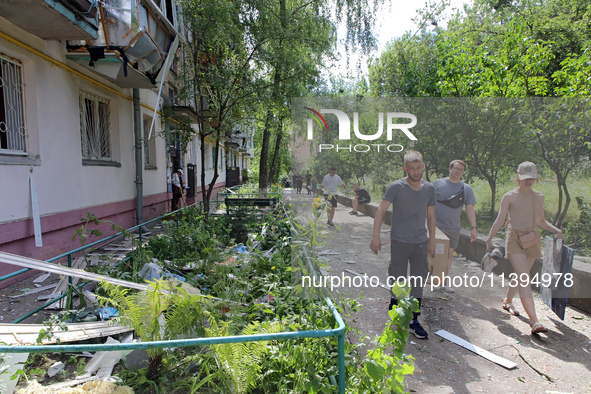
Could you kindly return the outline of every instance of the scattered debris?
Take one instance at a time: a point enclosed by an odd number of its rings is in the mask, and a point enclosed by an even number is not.
[[[342,253],[333,252],[329,250],[328,250],[317,253],[320,256],[335,255],[339,255]]]
[[[51,285],[46,286],[35,288],[37,289],[31,289],[28,291],[18,295],[14,296],[7,296],[10,298],[17,298],[30,295],[31,294],[33,294],[47,290],[49,290],[57,287],[59,285],[55,284],[53,284]]]
[[[143,284],[112,278],[106,276],[66,267],[63,267],[55,264],[47,263],[43,261],[27,257],[20,256],[4,252],[0,252],[0,263],[10,264],[49,272],[84,279],[95,281],[107,281],[113,284],[129,288],[141,290],[147,290],[148,286]]]
[[[52,377],[56,375],[65,369],[65,364],[62,362],[56,362],[48,368],[47,372],[47,376]]]
[[[55,329],[51,338],[45,338],[43,344],[56,343],[58,339],[62,342],[68,342],[84,340],[91,338],[108,336],[130,331],[130,328],[120,325],[115,325],[111,322],[101,322],[79,323],[67,324],[67,331]],[[18,324],[0,323],[0,341],[10,345],[35,345],[41,329],[47,330],[48,326],[41,324]]]
[[[42,274],[35,279],[34,278],[33,283],[41,283],[47,279],[51,274],[52,273],[45,273],[43,274]]]
[[[517,367],[517,364],[494,354],[479,347],[474,345],[467,341],[448,332],[444,330],[438,330],[435,334],[456,344],[481,356],[508,369],[513,369]]]
[[[524,356],[516,346],[512,345],[511,345],[518,353],[518,354],[523,361],[531,368],[537,373],[541,376],[545,378],[550,382],[554,382],[554,379],[531,364]]]
[[[113,394],[132,394],[133,392],[132,388],[127,386],[118,386],[111,382],[106,381],[88,380],[97,378],[92,377],[82,384],[71,389],[68,388],[70,382],[44,387],[36,381],[31,381],[26,388],[18,390],[16,394],[40,394],[79,393],[90,393]]]

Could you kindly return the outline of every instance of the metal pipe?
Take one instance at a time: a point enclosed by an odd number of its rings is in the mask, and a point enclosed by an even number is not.
[[[136,185],[136,199],[135,203],[136,219],[136,224],[140,225],[143,221],[143,168],[142,145],[141,107],[140,106],[140,93],[139,89],[135,88],[133,90],[133,112],[134,126],[135,148],[135,159],[136,175],[135,179]]]

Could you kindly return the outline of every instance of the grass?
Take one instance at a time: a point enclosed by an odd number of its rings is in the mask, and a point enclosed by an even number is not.
[[[475,206],[477,217],[477,225],[480,233],[487,233],[496,218],[500,204],[501,199],[504,194],[515,187],[512,180],[508,179],[498,184],[495,202],[495,216],[491,217],[489,212],[491,204],[491,190],[486,180],[475,178],[469,182],[474,191],[477,203]],[[588,201],[591,194],[591,179],[582,175],[575,177],[571,177],[567,184],[571,198],[571,203],[564,222],[574,221],[578,219],[580,213],[576,207],[575,197],[580,196]],[[558,191],[555,179],[546,178],[535,184],[534,189],[545,195],[545,215],[547,220],[551,221],[555,215],[558,205]],[[372,190],[372,182],[368,180],[367,184],[360,186],[366,188],[370,194],[373,203],[379,204],[382,199],[383,193],[380,187],[376,187],[376,191]],[[462,215],[462,227],[470,229],[470,226],[464,209]],[[349,189],[347,195],[352,195],[351,187]]]
[[[480,232],[487,232],[490,228],[496,217],[490,217],[491,193],[488,183],[484,180],[478,179],[474,179],[470,183],[474,191],[477,202],[476,207],[477,221],[478,227]],[[580,196],[587,200],[591,192],[591,179],[582,176],[575,178],[571,178],[567,185],[572,199],[569,209],[565,218],[565,222],[573,221],[578,219],[579,215],[574,197]],[[548,221],[552,220],[558,208],[558,191],[555,180],[547,178],[538,182],[534,187],[534,189],[544,194],[545,198],[544,211],[545,209],[545,216]],[[512,181],[507,181],[497,185],[497,192],[495,200],[495,216],[498,212],[502,196],[508,191],[513,189],[515,186]],[[469,228],[469,224],[464,211],[462,217],[462,226]]]

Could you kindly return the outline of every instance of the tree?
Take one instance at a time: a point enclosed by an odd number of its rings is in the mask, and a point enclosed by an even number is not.
[[[280,146],[283,138],[282,126],[290,119],[290,97],[299,97],[307,95],[319,81],[320,71],[327,59],[333,56],[336,42],[336,24],[344,20],[347,30],[346,42],[347,48],[358,47],[366,54],[375,46],[375,39],[371,30],[374,21],[372,12],[382,0],[371,1],[338,0],[334,3],[324,0],[311,1],[265,0],[257,0],[252,3],[258,11],[257,17],[264,37],[268,37],[268,42],[265,46],[265,61],[264,66],[271,83],[267,95],[270,99],[264,103],[267,107],[262,139],[259,176],[259,188],[264,189],[270,180],[268,176],[273,175],[274,165],[269,166],[269,156],[271,137],[275,135],[275,146]],[[278,150],[274,149],[274,155],[278,155]],[[334,19],[331,17],[334,5]]]
[[[209,213],[209,203],[213,189],[218,177],[218,163],[221,159],[219,143],[230,136],[234,125],[248,109],[259,86],[252,72],[251,63],[256,56],[259,48],[252,43],[248,29],[243,20],[244,6],[240,1],[230,0],[223,0],[212,3],[199,0],[189,0],[182,3],[183,25],[187,38],[182,47],[181,71],[179,77],[180,86],[179,97],[192,104],[195,110],[197,131],[200,143],[201,163],[201,180],[204,211]],[[207,157],[212,157],[213,175],[206,188],[206,171],[208,167],[205,162]],[[211,141],[213,145],[212,156],[206,153],[207,141]]]

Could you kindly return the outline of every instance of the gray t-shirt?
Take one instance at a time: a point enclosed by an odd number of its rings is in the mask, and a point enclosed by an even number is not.
[[[427,181],[423,181],[423,186],[420,191],[413,190],[407,182],[405,177],[391,183],[382,198],[392,203],[392,214],[391,239],[396,241],[410,243],[421,243],[428,240],[428,233],[425,224],[427,211],[427,207],[436,205],[435,189],[433,185]]]
[[[462,182],[453,183],[446,176],[446,178],[435,180],[433,184],[436,190],[436,195],[437,201],[442,201],[447,199],[461,190],[463,183],[464,187],[464,205],[472,205],[476,203],[475,195],[472,189],[469,185]],[[438,227],[442,229],[453,230],[460,229],[460,218],[462,207],[453,208],[441,203],[437,203],[435,210],[437,228]]]

